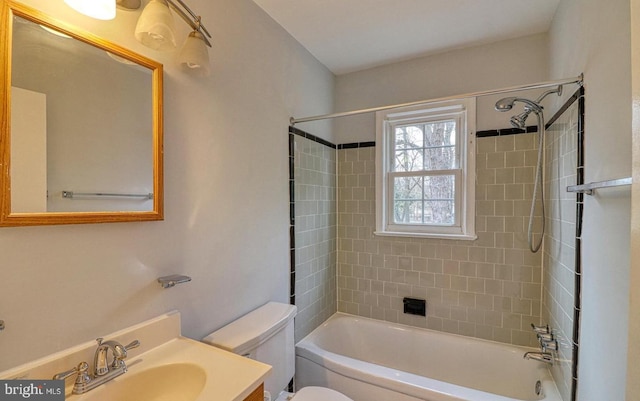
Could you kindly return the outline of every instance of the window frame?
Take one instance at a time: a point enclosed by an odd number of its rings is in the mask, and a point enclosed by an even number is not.
[[[446,101],[426,103],[415,106],[395,108],[376,112],[376,230],[373,234],[385,236],[426,237],[430,238],[476,240],[475,227],[475,137],[476,103],[475,98],[465,98]],[[455,222],[451,225],[423,224],[399,224],[392,221],[394,206],[394,178],[405,176],[422,176],[453,175],[455,180],[454,209]],[[416,123],[423,123],[456,120],[456,143],[455,148],[458,164],[457,169],[423,170],[409,172],[394,172],[395,160],[395,127]]]

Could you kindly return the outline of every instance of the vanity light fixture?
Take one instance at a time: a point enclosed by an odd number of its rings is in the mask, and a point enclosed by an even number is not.
[[[143,10],[138,20],[134,33],[135,38],[144,45],[152,49],[162,51],[169,51],[176,49],[175,29],[171,10],[175,11],[193,30],[188,36],[179,55],[179,63],[184,66],[186,70],[196,75],[205,76],[209,75],[210,67],[208,51],[207,47],[212,47],[210,40],[212,36],[201,22],[201,17],[197,15],[181,0],[150,0]],[[122,9],[133,10],[140,8],[141,0],[64,0],[67,4],[76,10],[88,16],[99,19],[114,19],[116,5]],[[103,12],[96,12],[95,8],[102,8]],[[111,14],[104,12],[107,9],[112,10]]]
[[[155,50],[167,51],[172,50],[176,47],[174,22],[166,0],[151,0],[144,9],[137,22],[134,35],[137,40],[145,46]]]
[[[181,0],[150,0],[139,19],[136,27],[135,36],[145,46],[158,50],[171,50],[176,47],[174,31],[170,9],[174,10],[193,30],[188,36],[179,55],[179,63],[192,73],[202,76],[209,76],[210,66],[207,46],[211,48],[210,34],[201,22],[201,17],[197,15]]]
[[[202,76],[208,76],[210,72],[210,65],[206,39],[198,29],[191,32],[185,41],[179,56],[179,61],[181,65],[195,72]],[[200,17],[197,17],[195,25],[200,26]]]

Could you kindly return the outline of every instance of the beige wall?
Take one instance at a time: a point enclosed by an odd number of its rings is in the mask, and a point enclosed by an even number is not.
[[[621,178],[631,176],[631,99],[630,18],[629,0],[600,1],[596,0],[562,0],[549,33],[550,47],[551,78],[557,79],[585,72],[585,182]],[[595,196],[585,196],[582,256],[582,305],[580,343],[578,399],[583,401],[624,400],[627,372],[627,335],[630,312],[629,307],[630,191],[629,187],[598,191]]]
[[[558,357],[551,369],[557,386],[564,400],[571,401],[573,357],[574,309],[575,301],[576,225],[577,195],[566,191],[566,187],[577,183],[577,164],[579,113],[579,102],[575,101],[570,108],[563,113],[545,133],[545,196],[546,214],[545,241],[543,251],[543,301],[542,310],[543,322],[550,326],[558,343]]]
[[[288,150],[287,127],[290,116],[332,112],[333,75],[250,0],[195,0],[189,5],[200,14],[214,37],[211,51],[212,73],[208,79],[187,76],[175,65],[176,52],[160,53],[145,48],[134,40],[132,34],[139,12],[118,11],[117,20],[104,22],[78,16],[60,1],[26,0],[28,4],[164,63],[165,67],[165,222],[104,224],[0,229],[0,317],[7,325],[0,333],[0,370],[43,356],[175,309],[182,311],[183,334],[197,339],[268,300],[287,302],[289,293],[288,178]],[[155,279],[171,273],[188,274],[194,281],[166,290],[161,289]],[[313,132],[331,140],[330,124],[317,124]],[[188,35],[188,26],[177,20],[181,38]]]
[[[298,311],[295,321],[295,340],[299,341],[335,313],[337,308],[336,281],[336,220],[336,149],[298,135],[294,135],[295,195],[295,301]]]

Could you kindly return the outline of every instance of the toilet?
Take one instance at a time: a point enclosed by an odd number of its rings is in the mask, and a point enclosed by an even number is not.
[[[274,302],[269,302],[203,338],[203,342],[234,353],[254,359],[272,366],[272,373],[265,381],[265,401],[273,397],[272,401],[354,401],[344,395],[334,390],[322,387],[304,387],[294,394],[284,391],[293,377],[295,370],[294,319],[297,310],[295,305],[291,305]]]

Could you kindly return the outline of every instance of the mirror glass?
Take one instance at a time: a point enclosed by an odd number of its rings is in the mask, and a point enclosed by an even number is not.
[[[10,29],[3,51],[8,53],[3,82],[9,82],[3,93],[9,107],[3,107],[10,120],[1,144],[8,167],[2,187],[3,191],[2,225],[58,224],[162,219],[161,100],[162,66],[130,51],[64,25],[36,12],[14,4],[2,29]]]

